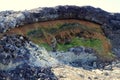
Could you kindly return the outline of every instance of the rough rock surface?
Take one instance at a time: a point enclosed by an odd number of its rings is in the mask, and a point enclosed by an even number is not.
[[[8,11],[4,11],[0,12],[0,19],[1,17],[0,23],[1,23],[0,27],[1,27],[0,31],[3,32],[7,30],[12,27],[14,28],[15,27],[26,24],[27,23],[32,23],[40,21],[56,20],[59,19],[81,19],[93,22],[100,24],[104,26],[103,29],[107,28],[110,29],[116,30],[120,29],[120,23],[119,25],[120,19],[120,14],[118,13],[110,13],[100,9],[101,8],[96,8],[89,6],[80,7],[76,6],[59,6],[52,8],[53,7],[49,7],[39,8],[26,11],[28,10],[26,10],[21,12],[19,11],[20,12]],[[5,24],[6,23],[8,24]],[[5,25],[2,25],[3,24]]]
[[[73,67],[65,65],[66,66],[55,67],[57,68],[52,68],[52,70],[59,80],[120,80],[120,68],[114,67],[113,70],[102,70],[96,69],[90,70],[86,70],[82,68]]]
[[[15,68],[20,65],[25,63],[35,66],[40,67],[38,66],[43,67],[52,67],[60,64],[58,63],[60,62],[66,64],[68,64],[76,60],[79,60],[79,62],[83,63],[96,61],[97,59],[97,57],[95,55],[94,51],[93,51],[90,49],[84,47],[74,48],[72,49],[71,47],[70,51],[66,52],[47,52],[47,50],[43,48],[36,45],[27,39],[27,38],[20,35],[7,35],[3,37],[0,41],[0,66],[1,64],[0,69],[2,70],[6,70]],[[74,49],[81,49],[84,51],[79,51],[76,53],[71,51]],[[87,53],[86,51],[87,49]]]
[[[44,48],[40,47],[29,41],[26,37],[19,35],[11,35],[7,36],[6,34],[0,41],[0,80],[45,80],[43,79],[50,80],[58,80],[56,79],[62,80],[66,80],[72,78],[72,80],[79,80],[77,79],[84,80],[119,80],[120,78],[120,61],[112,62],[110,66],[110,64],[106,66],[103,64],[99,64],[103,66],[100,67],[101,70],[96,69],[99,68],[97,64],[97,57],[94,55],[94,51],[89,48],[80,47],[72,48],[67,52],[47,52]],[[118,13],[109,13],[98,8],[94,8],[89,6],[82,7],[72,6],[58,6],[54,8],[39,8],[31,10],[21,11],[17,12],[13,11],[4,11],[0,12],[0,33],[5,32],[10,29],[16,27],[26,24],[42,21],[56,20],[59,19],[74,19],[85,20],[93,22],[100,24],[102,29],[103,29],[106,36],[111,40],[113,53],[114,52],[119,58],[120,56],[120,14]],[[79,67],[83,67],[85,69],[83,69]],[[51,69],[52,66],[52,71]]]
[[[30,41],[26,37],[19,35],[5,35],[0,41],[0,80],[68,80],[66,79],[73,80],[77,80],[81,79],[82,80],[87,79],[89,80],[90,78],[93,80],[97,78],[98,80],[101,79],[105,80],[110,79],[112,80],[111,76],[112,78],[114,75],[114,80],[120,79],[119,75],[120,69],[119,71],[120,63],[119,61],[115,62],[114,62],[110,65],[103,67],[108,71],[102,70],[104,71],[98,70],[98,69],[95,62],[96,62],[97,58],[94,54],[94,52],[93,50],[89,48],[79,47],[70,48],[68,52],[48,52],[43,48],[36,45]],[[88,65],[91,64],[93,65]],[[83,67],[84,69],[81,68]],[[114,71],[109,71],[112,70]],[[76,52],[77,50],[77,54]],[[101,69],[103,69],[102,67]],[[77,62],[79,63],[76,63]],[[80,64],[82,65],[79,65]]]
[[[57,79],[53,73],[52,72],[50,66],[44,59],[44,56],[45,56],[45,59],[51,60],[52,59],[48,59],[49,57],[49,55],[45,55],[44,49],[42,51],[42,48],[39,48],[35,45],[30,42],[27,38],[20,35],[13,35],[9,36],[4,36],[0,41],[0,80],[35,80],[39,79],[41,80],[45,79],[50,80],[57,80]],[[37,57],[36,53],[41,56],[42,59],[41,59]],[[51,62],[52,65],[52,60]],[[37,60],[39,59],[39,61]],[[47,66],[48,64],[49,66]]]
[[[94,50],[90,49],[91,48],[87,48],[80,46],[82,47],[75,47],[71,48],[66,52],[49,52],[50,55],[54,58],[61,62],[61,63],[70,65],[71,66],[78,67],[82,67],[86,69],[89,69],[93,67],[93,63],[97,61],[98,60],[96,55],[95,54]]]
[[[111,40],[113,53],[115,53],[119,58],[120,56],[120,44],[119,46],[120,40],[119,36],[120,34],[120,14],[118,13],[110,13],[100,9],[101,8],[96,8],[89,6],[77,7],[79,6],[59,6],[52,8],[53,7],[36,8],[36,9],[21,11],[17,12],[13,11],[4,11],[0,12],[0,32],[5,32],[10,29],[16,27],[26,24],[42,21],[56,20],[61,19],[71,19],[86,20],[92,22],[94,22],[100,24],[102,29],[103,29],[106,36]]]
[[[5,71],[1,70],[0,71],[0,80],[58,80],[55,76],[51,70],[51,68],[47,68],[37,67],[31,66],[26,63],[27,64],[23,64],[18,66],[14,69]]]
[[[90,63],[97,60],[97,58],[92,51],[91,53],[88,52],[84,52],[87,50],[83,47],[79,47],[79,49],[83,49],[83,51],[79,51],[79,55],[75,53],[72,52],[73,48],[72,50],[71,48],[69,52],[48,52],[43,48],[36,45],[30,41],[29,40],[29,39],[23,36],[19,35],[5,35],[0,41],[0,80],[35,80],[39,79],[41,80],[45,79],[50,80],[57,80],[57,79],[51,70],[51,67],[58,67],[64,65],[74,66],[77,64],[73,64],[71,63],[76,62],[76,59],[79,63],[80,64],[81,62],[81,65],[77,65],[76,67],[83,67],[85,68],[84,64],[89,65],[86,63]],[[89,50],[87,51],[91,51],[93,50]],[[86,59],[85,57],[86,55]]]

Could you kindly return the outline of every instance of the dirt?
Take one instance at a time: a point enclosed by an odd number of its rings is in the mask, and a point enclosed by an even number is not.
[[[111,45],[109,41],[107,39],[102,30],[100,26],[101,26],[101,25],[94,23],[82,20],[68,19],[70,20],[59,20],[51,21],[43,22],[39,22],[31,24],[29,24],[19,27],[12,29],[3,34],[0,34],[0,37],[2,37],[2,35],[7,34],[20,34],[26,36],[27,36],[27,33],[32,30],[34,30],[40,28],[44,28],[42,27],[47,28],[53,28],[57,26],[55,25],[58,25],[66,23],[79,23],[79,24],[87,26],[87,28],[91,30],[92,28],[92,31],[90,33],[86,31],[84,31],[83,37],[88,38],[93,38],[100,39],[102,41],[103,45],[103,47],[104,51],[98,54],[102,55],[101,54],[103,55],[101,56],[105,56],[105,59],[107,54],[108,56],[108,54],[111,50]],[[71,31],[62,31],[59,33],[54,35],[58,36],[56,35],[58,35],[62,37],[67,36],[72,37],[68,35],[71,33],[69,32]],[[74,29],[76,30],[72,30],[71,32],[76,33],[80,32],[80,30],[78,29]],[[49,44],[51,37],[50,39],[48,35],[46,39]],[[38,40],[34,41],[33,39],[34,44],[35,43],[37,43],[40,41]]]

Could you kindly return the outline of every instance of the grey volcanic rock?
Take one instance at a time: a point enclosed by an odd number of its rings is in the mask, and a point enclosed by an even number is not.
[[[26,64],[19,65],[19,66],[12,70],[4,71],[0,70],[0,80],[58,80],[53,73],[52,74],[51,68],[47,68],[35,67],[31,66],[26,63]]]
[[[43,62],[42,64],[42,62],[37,65],[34,63],[38,63],[36,62],[38,58],[36,57],[38,56],[34,54],[36,53],[40,54],[39,55],[42,57],[47,56],[42,52],[40,52],[41,51],[42,51],[40,47],[39,50],[40,51],[38,52],[38,50],[34,50],[35,49],[37,49],[38,47],[30,42],[27,38],[20,35],[7,35],[3,37],[0,41],[0,80],[35,80],[39,79],[41,80],[45,79],[50,80],[57,80],[57,79],[53,73],[52,72],[50,66],[46,66],[46,67],[43,65],[41,65],[45,62],[49,65],[46,61],[42,60]],[[33,50],[30,49],[28,48],[32,48]],[[45,55],[43,56],[41,56],[42,54]],[[33,51],[35,52],[32,52]]]
[[[93,49],[89,48],[86,48],[81,46],[79,47],[74,47],[69,49],[69,51],[74,53],[75,55],[80,56],[82,57],[80,58],[70,62],[71,65],[78,67],[82,66],[82,67],[86,69],[90,69],[94,67],[94,68],[98,68],[97,67],[96,61],[98,60],[95,54],[95,51]],[[76,58],[77,58],[77,57],[76,56]],[[96,66],[95,67],[95,65],[96,65]]]
[[[24,36],[22,40],[21,37],[23,36],[17,35],[15,36],[6,36],[1,39],[0,44],[0,63],[5,65],[12,64],[13,63],[14,65],[14,63],[19,64],[20,64],[19,61],[23,60],[23,62],[29,59],[29,54],[25,54],[30,52],[26,50],[28,49],[25,48],[25,46],[28,41],[29,40],[25,40]],[[1,69],[4,68],[6,67],[1,67]]]
[[[96,52],[91,48],[86,48],[82,46],[79,47],[74,47],[69,49],[68,51],[75,53],[76,55],[80,55],[82,53],[86,53],[91,54]]]
[[[97,55],[96,57],[94,50],[93,52],[90,52],[86,51],[88,52],[84,51],[88,48],[82,47],[78,47],[76,48],[70,48],[68,52],[49,52],[49,54],[60,62],[64,64],[65,64],[76,67],[82,67],[86,69],[90,69],[95,67],[94,66],[93,63],[97,61],[98,61]],[[90,48],[89,51],[92,51]]]
[[[48,53],[44,48],[40,47],[39,47],[30,41],[29,40],[29,39],[23,36],[19,35],[5,35],[0,41],[0,80],[58,80],[59,76],[58,79],[53,73],[53,71],[58,77],[57,73],[58,74],[63,76],[72,72],[75,72],[71,74],[77,74],[79,73],[75,71],[83,72],[84,71],[80,68],[74,68],[77,67],[82,67],[78,64],[81,63],[83,68],[88,69],[94,69],[94,67],[97,67],[96,64],[97,66],[96,62],[93,66],[93,67],[88,65],[88,64],[93,62],[97,60],[97,58],[94,54],[94,52],[93,50],[89,48],[79,47],[70,49],[70,51],[68,52],[50,52]],[[71,68],[70,69],[70,72],[65,72],[64,74],[60,72],[59,71],[60,70],[59,68],[62,68],[62,66],[64,70],[61,71],[67,71],[68,68],[66,68],[62,65],[67,65],[72,66],[70,65],[76,66]],[[109,66],[118,67],[119,69],[120,62],[118,61],[114,62]],[[58,67],[58,72],[54,72],[53,70]],[[85,73],[89,72],[87,73],[90,75],[93,73],[86,71]],[[120,72],[116,70],[116,74],[118,75],[119,73]],[[74,49],[76,52],[80,54],[73,53]],[[104,67],[107,69],[109,69],[109,67]],[[72,78],[74,76],[72,76],[68,78]],[[52,66],[52,71],[51,69]],[[78,78],[73,78],[76,79]],[[76,69],[78,70],[75,70]]]
[[[52,7],[48,7],[40,8],[29,10],[27,12],[27,10],[19,12],[8,11],[4,11],[0,12],[1,19],[2,18],[5,20],[0,21],[0,23],[3,23],[8,22],[8,25],[5,26],[9,27],[7,29],[5,28],[6,29],[1,29],[2,32],[7,30],[12,27],[14,27],[30,23],[32,23],[40,21],[46,21],[60,19],[81,19],[94,22],[102,25],[107,25],[111,30],[111,28],[114,29],[120,29],[118,24],[115,23],[119,23],[120,19],[119,20],[120,14],[116,13],[115,14],[109,13],[105,11],[98,8],[96,8],[89,6],[80,7],[76,6],[58,6],[53,8]],[[13,23],[15,25],[10,25]],[[2,27],[1,25],[0,27]]]
[[[61,19],[71,19],[86,20],[88,21],[97,23],[101,25],[101,27],[103,30],[106,36],[111,40],[113,53],[114,53],[120,57],[120,47],[119,42],[120,44],[120,39],[119,37],[120,33],[115,33],[118,32],[119,32],[120,28],[120,14],[118,13],[110,13],[100,9],[101,8],[96,8],[89,6],[77,7],[79,6],[58,6],[56,7],[50,7],[38,8],[30,10],[21,11],[17,12],[13,11],[4,11],[0,12],[0,33],[5,32],[10,29],[16,27],[26,24],[37,22],[44,21],[56,20]],[[117,42],[113,42],[115,41],[117,40]]]
[[[79,53],[79,55],[76,54],[71,51],[62,53],[63,52],[50,52],[48,53],[44,48],[40,47],[39,47],[30,41],[29,40],[29,39],[23,36],[19,35],[5,35],[0,41],[0,80],[40,80],[46,80],[44,79],[51,80],[57,80],[57,79],[53,73],[52,74],[51,67],[55,67],[57,66],[69,64],[72,65],[78,65],[77,68],[78,67],[83,67],[81,66],[80,66],[75,62],[79,61],[77,62],[84,64],[87,64],[83,66],[84,67],[85,67],[89,64],[86,63],[89,63],[95,61],[96,61],[97,57],[95,56],[93,52],[89,53],[88,51],[92,51],[91,49],[87,50],[87,53],[86,50],[88,48],[80,47],[76,49],[78,50],[79,48],[82,50]],[[73,63],[74,61],[74,64]]]

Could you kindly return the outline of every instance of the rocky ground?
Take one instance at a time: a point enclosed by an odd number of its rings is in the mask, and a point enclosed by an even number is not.
[[[3,33],[13,28],[27,24],[38,22],[45,21],[55,20],[68,19],[73,19],[84,20],[96,23],[101,25],[101,27],[103,30],[107,38],[108,37],[111,41],[112,46],[113,45],[112,49],[114,54],[115,53],[119,58],[120,54],[119,56],[120,51],[118,42],[119,44],[120,42],[119,37],[120,33],[115,34],[117,33],[115,32],[119,32],[120,28],[120,14],[118,13],[110,13],[103,10],[99,8],[95,8],[90,6],[85,6],[81,7],[77,6],[57,6],[53,8],[51,7],[38,8],[30,10],[20,11],[17,12],[13,11],[4,11],[0,12],[0,33]],[[113,42],[116,41],[116,39],[118,43]]]
[[[101,27],[104,32],[106,37],[109,38],[112,45],[112,49],[115,54],[118,58],[116,58],[116,60],[109,62],[104,62],[100,61],[98,57],[95,55],[95,51],[90,48],[82,47],[84,46],[74,47],[70,48],[68,51],[64,52],[56,51],[57,52],[48,51],[44,48],[37,45],[30,41],[27,37],[20,35],[13,35],[9,34],[9,35],[0,36],[1,37],[0,44],[0,80],[120,80],[120,59],[119,61],[120,51],[120,41],[119,37],[120,31],[120,14],[118,13],[109,13],[105,11],[98,8],[94,8],[89,6],[80,7],[74,6],[58,6],[54,8],[39,8],[31,10],[21,11],[16,12],[14,11],[4,11],[0,12],[0,35],[1,35],[8,30],[19,26],[36,22],[63,19],[74,19],[85,20],[96,23],[101,25]]]
[[[36,80],[38,79],[43,80],[47,79],[45,80],[57,80],[57,79],[51,70],[51,66],[46,66],[45,64],[49,65],[50,62],[46,62],[46,60],[44,60],[44,58],[45,56],[45,59],[49,60],[51,60],[47,58],[50,58],[48,54],[46,54],[45,50],[41,48],[40,48],[33,44],[26,38],[20,35],[12,35],[10,36],[4,36],[0,41],[0,80]],[[42,59],[37,57],[37,53],[38,55],[41,53],[43,54],[39,55],[42,57]],[[39,58],[39,62],[38,60]],[[37,63],[39,64],[36,64]]]
[[[120,29],[120,22],[119,24],[120,20],[120,14],[118,13],[110,13],[103,10],[99,8],[95,8],[90,6],[85,6],[81,7],[77,6],[57,6],[53,8],[52,7],[48,7],[38,8],[30,10],[20,11],[17,12],[13,11],[4,11],[0,12],[0,32],[6,32],[6,30],[8,30],[12,28],[27,24],[41,21],[60,20],[58,19],[77,19],[82,20],[80,19],[90,21],[103,25],[103,29],[109,28],[110,30],[110,28],[115,30]]]
[[[82,47],[72,48],[67,52],[49,52],[47,51],[43,48],[36,45],[30,41],[30,40],[23,36],[19,35],[5,35],[0,41],[0,80],[42,80],[119,80],[120,78],[120,62],[119,60],[115,61],[108,65],[105,65],[101,63],[98,63],[105,66],[101,67],[98,66],[101,66],[97,64],[97,58],[94,54],[94,51],[91,49],[87,49],[87,53],[86,50],[86,48]]]
[[[102,70],[98,69],[88,70],[82,69],[84,68],[73,67],[66,65],[65,66],[61,66],[54,68],[52,68],[53,73],[54,73],[59,80],[120,80],[120,68],[114,67],[113,70]]]

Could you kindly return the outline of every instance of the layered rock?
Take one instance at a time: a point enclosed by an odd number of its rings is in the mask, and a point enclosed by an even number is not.
[[[84,67],[82,68],[89,70],[99,68],[97,64],[98,63],[98,59],[95,55],[95,51],[94,50],[90,48],[80,47],[74,47],[69,49],[68,52],[48,52],[43,48],[38,46],[33,43],[27,38],[23,36],[19,35],[5,35],[0,41],[0,80],[45,80],[43,79],[50,80],[57,80],[62,78],[64,79],[69,78],[71,77],[66,75],[71,74],[75,74],[75,76],[71,78],[75,79],[76,77],[82,79],[86,79],[92,74],[96,74],[97,70],[94,71],[96,72],[87,71],[80,68],[80,67]],[[100,63],[103,67],[104,66],[106,67],[100,68],[103,69],[109,69],[109,66],[115,67],[119,67],[112,71],[110,72],[115,72],[117,73],[107,74],[110,75],[110,76],[119,74],[120,73],[115,71],[118,70],[119,70],[120,63],[119,61],[117,62],[113,62],[112,65],[111,65],[105,66],[104,63],[103,65]],[[84,77],[80,76],[78,77],[79,74],[77,74],[82,72],[80,71],[84,71],[84,72],[89,75],[85,75]],[[63,68],[62,71],[69,71],[73,70],[74,73],[68,72],[61,72],[61,68]],[[100,80],[102,75],[104,79],[105,78],[106,78],[102,73],[100,76],[97,76]],[[119,79],[119,77],[117,76],[113,76],[117,79]],[[73,68],[75,67],[79,67],[79,68]],[[77,69],[77,71],[79,72],[75,73]],[[70,66],[74,66],[74,67],[70,67]],[[100,71],[103,73],[105,72]],[[111,67],[110,71],[112,69]],[[107,78],[109,79],[109,77],[107,77]],[[67,68],[65,67],[68,66]],[[51,69],[52,66],[52,71]],[[54,72],[55,74],[52,73]],[[90,77],[93,78],[95,77]],[[58,73],[57,71],[58,69]],[[94,63],[95,62],[97,63]],[[98,72],[97,74],[98,75]],[[63,77],[64,76],[66,77]]]
[[[13,11],[4,11],[0,12],[0,32],[5,32],[10,29],[16,27],[26,24],[37,22],[44,21],[56,20],[61,19],[74,19],[85,20],[96,23],[100,24],[105,34],[111,41],[113,48],[112,46],[113,53],[118,54],[116,55],[120,56],[119,51],[120,53],[120,48],[119,44],[120,42],[119,38],[120,22],[120,14],[118,13],[110,13],[100,9],[101,8],[96,8],[89,6],[80,7],[76,6],[59,6],[52,8],[53,7],[36,8],[36,9],[21,11],[17,12]]]
[[[40,47],[39,47],[33,43],[27,38],[23,36],[19,35],[5,35],[0,41],[0,79],[3,80],[14,80],[18,79],[25,80],[35,80],[39,79],[41,80],[45,79],[52,80],[57,80],[57,79],[53,73],[52,74],[51,67],[55,67],[65,65],[74,66],[76,65],[71,63],[78,61],[79,61],[80,64],[83,64],[76,67],[81,67],[85,64],[89,66],[87,63],[92,64],[92,62],[96,61],[97,59],[93,50],[82,47],[76,48],[76,50],[81,49],[81,51],[77,51],[80,53],[78,54],[75,53],[77,52],[73,52],[73,49],[75,49],[75,48],[71,48],[69,51],[70,52],[47,52],[44,48]],[[87,56],[86,58],[84,57]],[[83,67],[85,67],[84,65]]]
[[[103,29],[107,27],[107,28],[116,30],[119,29],[120,23],[119,25],[120,20],[120,18],[119,20],[120,14],[118,13],[110,13],[100,9],[101,8],[96,8],[89,6],[80,7],[76,6],[59,6],[52,8],[53,7],[48,7],[40,8],[29,10],[27,12],[27,10],[19,12],[10,11],[6,11],[0,12],[0,18],[2,18],[0,22],[1,23],[6,23],[8,23],[3,26],[2,24],[0,26],[1,28],[3,27],[7,27],[3,29],[1,29],[0,29],[2,33],[3,32],[7,30],[12,27],[15,27],[20,26],[24,24],[32,23],[40,21],[45,21],[61,19],[80,19],[89,21],[94,22],[99,24],[104,25]]]
[[[7,35],[3,37],[0,41],[0,70],[10,70],[14,69],[18,66],[25,64],[26,64],[39,67],[45,67],[45,68],[49,67],[53,67],[63,64],[61,63],[65,64],[69,64],[74,61],[77,60],[79,60],[80,63],[87,63],[92,62],[97,60],[97,58],[95,54],[94,50],[93,50],[89,48],[82,47],[70,48],[68,52],[48,52],[45,48],[41,47],[38,46],[33,43],[27,39],[27,38],[20,35]],[[87,56],[86,57],[86,58],[83,57]]]

